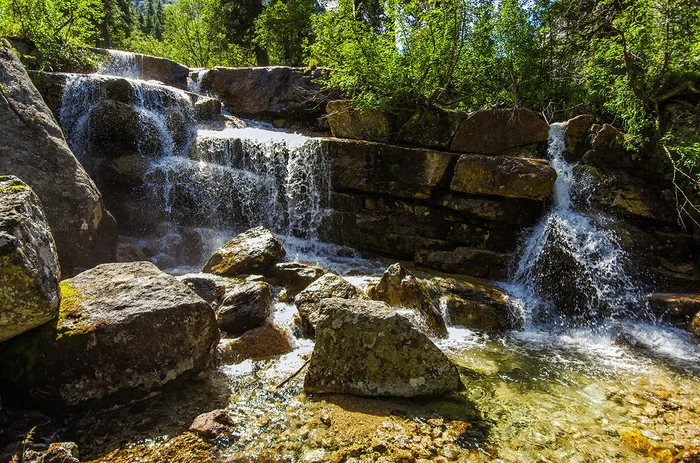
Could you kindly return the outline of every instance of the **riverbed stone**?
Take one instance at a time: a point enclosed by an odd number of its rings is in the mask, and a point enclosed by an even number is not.
[[[458,390],[462,386],[457,368],[435,345],[432,341],[406,318],[383,302],[332,298],[321,301],[322,310],[326,315],[318,321],[315,348],[304,383],[306,393],[344,393],[357,395],[410,397],[438,395]]]
[[[324,270],[319,267],[307,264],[296,262],[283,262],[274,265],[270,271],[270,276],[275,279],[277,284],[283,286],[289,294],[295,295],[302,291],[319,278],[325,274]]]
[[[453,191],[472,194],[489,195],[536,200],[541,201],[549,197],[556,178],[556,172],[544,160],[519,158],[500,156],[491,156],[467,154],[460,157],[455,168],[455,172],[449,188]]]
[[[218,353],[219,361],[224,364],[237,364],[249,359],[256,360],[268,359],[289,353],[293,350],[287,333],[280,327],[272,323],[266,323],[261,326],[250,330],[246,332],[239,337],[234,339],[222,339],[218,347]]]
[[[357,299],[363,297],[361,291],[346,280],[334,274],[327,273],[315,281],[304,290],[297,295],[295,299],[295,304],[299,313],[301,327],[308,336],[313,336],[315,331],[315,327],[322,316],[320,303],[323,299],[330,298]]]
[[[178,280],[185,284],[197,294],[211,305],[217,306],[222,302],[226,292],[226,288],[233,282],[225,277],[220,277],[216,275],[205,273],[192,273],[175,277]]]
[[[549,126],[532,111],[524,108],[507,108],[505,109],[489,109],[472,112],[461,122],[452,141],[450,150],[463,153],[499,154],[511,148],[547,141]]]
[[[100,265],[61,283],[61,302],[58,319],[0,344],[0,384],[4,385],[3,398],[34,407],[73,407],[124,402],[140,396],[173,380],[191,377],[212,366],[219,336],[214,313],[207,303],[182,283],[162,272],[149,261]]]
[[[334,137],[383,142],[388,142],[392,129],[392,122],[390,116],[386,113],[380,111],[370,110],[361,111],[353,108],[351,102],[346,100],[336,100],[328,102],[326,108],[327,118],[330,125],[331,131]]]
[[[269,284],[259,281],[251,281],[241,285],[236,285],[226,291],[223,301],[217,310],[217,323],[222,330],[232,334],[241,334],[248,330],[262,325],[271,314],[271,292]]]
[[[38,197],[24,182],[13,176],[0,176],[0,342],[1,342],[49,321],[58,314],[60,273],[54,240],[52,236]]]
[[[368,295],[371,299],[388,303],[391,307],[400,307],[414,311],[425,321],[432,335],[442,337],[447,335],[447,329],[443,318],[430,295],[422,283],[409,271],[399,263],[394,263],[386,270],[378,283],[367,288]]]
[[[225,409],[217,409],[212,411],[204,413],[196,417],[192,424],[189,426],[189,431],[194,432],[206,439],[213,439],[221,435],[231,432],[233,427],[235,426],[235,422]]]
[[[211,273],[222,276],[232,277],[238,275],[264,272],[284,257],[286,253],[282,244],[276,236],[264,227],[257,227],[240,234],[228,242],[211,256],[203,268],[204,272]]]
[[[55,240],[60,263],[64,274],[71,275],[76,267],[89,268],[99,263],[114,260],[118,232],[115,220],[104,206],[100,192],[69,148],[55,119],[29,78],[21,63],[12,50],[5,42],[0,42],[0,125],[3,129],[3,141],[0,145],[0,175],[16,175],[32,188],[41,201],[43,209]]]

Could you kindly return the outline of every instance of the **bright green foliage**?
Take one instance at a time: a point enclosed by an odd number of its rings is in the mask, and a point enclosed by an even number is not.
[[[313,40],[312,19],[319,9],[315,0],[271,0],[260,15],[255,19],[255,26],[256,36],[253,41],[267,52],[271,64],[286,65],[303,65],[308,57],[308,48]]]
[[[92,55],[81,49],[82,44],[95,42],[100,35],[97,26],[103,19],[100,0],[0,0],[0,35],[23,38],[32,41],[43,58],[41,65],[50,67],[52,64],[67,63],[78,61],[86,65],[90,60]]]

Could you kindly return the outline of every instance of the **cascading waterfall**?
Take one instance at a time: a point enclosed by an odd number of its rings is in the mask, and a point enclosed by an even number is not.
[[[142,68],[141,63],[137,55],[133,53],[117,50],[111,50],[107,50],[109,55],[106,61],[99,67],[98,72],[100,74],[136,79],[140,78],[142,74]]]
[[[196,144],[187,156],[164,157],[153,164],[148,175],[150,183],[163,203],[166,210],[175,216],[176,221],[184,224],[195,223],[212,227],[242,230],[261,224],[280,234],[308,239],[316,239],[318,229],[327,213],[330,186],[328,164],[323,150],[317,140],[299,135],[252,128],[218,130],[198,130]]]
[[[613,234],[589,216],[573,208],[572,193],[576,185],[573,166],[564,159],[566,148],[565,134],[566,126],[560,123],[550,127],[548,155],[550,163],[558,175],[553,192],[553,204],[549,213],[537,224],[524,242],[523,251],[509,289],[518,300],[527,321],[531,321],[558,318],[577,323],[610,317],[615,318],[628,314],[629,308],[639,300],[641,293],[625,270],[626,258],[624,251],[619,247]]]
[[[195,132],[193,104],[187,94],[180,90],[150,82],[124,78],[116,80],[112,77],[97,75],[71,75],[65,85],[60,114],[60,123],[71,148],[79,159],[84,160],[91,156],[94,131],[94,119],[102,114],[104,118],[112,117],[113,106],[102,105],[106,99],[118,99],[138,114],[138,152],[143,156],[167,156],[177,153],[186,153],[194,137]]]

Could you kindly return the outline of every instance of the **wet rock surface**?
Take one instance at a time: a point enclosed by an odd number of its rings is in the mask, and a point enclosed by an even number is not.
[[[0,175],[16,175],[35,191],[41,202],[54,237],[61,266],[66,275],[70,275],[76,267],[88,268],[114,258],[117,236],[116,222],[104,206],[100,192],[69,148],[56,121],[12,50],[4,44],[0,44],[0,84],[3,90],[0,96],[0,123],[4,128],[4,141],[0,147]]]
[[[257,227],[244,232],[228,242],[213,254],[204,266],[203,272],[229,277],[242,274],[263,273],[286,255],[285,250],[278,238],[268,230],[263,227]]]
[[[240,285],[235,285],[226,290],[223,299],[216,312],[217,323],[222,330],[232,334],[241,334],[248,330],[261,326],[271,314],[271,294],[270,287],[266,282],[251,281]]]
[[[310,265],[296,262],[283,262],[275,265],[270,271],[270,276],[275,280],[276,284],[283,286],[291,295],[295,295],[302,291],[319,278],[325,274],[324,270],[317,266]]]
[[[45,218],[39,199],[33,191],[18,178],[11,176],[0,176],[0,342],[8,339],[49,321],[58,315],[60,270],[54,241]]]
[[[313,393],[345,393],[358,395],[411,397],[416,396],[437,395],[458,390],[462,385],[456,368],[440,350],[414,325],[406,318],[383,302],[331,298],[320,301],[320,310],[323,315],[316,325],[316,342],[312,359],[304,381],[305,391]]]
[[[136,397],[178,378],[190,377],[213,366],[215,348],[219,336],[213,311],[207,303],[183,284],[161,272],[150,262],[138,262],[126,264],[103,264],[61,283],[61,304],[57,321],[37,328],[0,345],[4,361],[0,366],[0,380],[9,396],[16,401],[52,407],[85,405],[97,402],[120,402]]]

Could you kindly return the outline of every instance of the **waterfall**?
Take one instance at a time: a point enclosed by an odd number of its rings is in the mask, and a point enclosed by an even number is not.
[[[126,140],[132,139],[137,145],[138,153],[143,156],[166,156],[187,152],[195,134],[194,109],[189,96],[183,91],[155,83],[138,80],[98,75],[75,75],[69,76],[64,90],[60,115],[60,123],[72,150],[82,162],[93,155],[96,120],[101,120],[103,125],[116,124],[127,122],[127,127],[101,127],[113,132],[122,131],[121,136]],[[128,122],[138,121],[134,127],[128,127]],[[107,103],[107,100],[117,101],[116,105]]]
[[[327,213],[330,191],[328,162],[319,141],[305,136],[254,128],[217,130],[199,130],[195,144],[188,156],[175,156],[161,159],[153,164],[148,175],[149,183],[167,211],[172,214],[175,220],[184,224],[205,224],[212,227],[242,230],[257,225],[263,225],[280,234],[308,239],[316,239],[318,229]]]
[[[108,49],[107,51],[109,55],[107,60],[99,67],[98,72],[99,74],[115,76],[135,79],[139,79],[142,75],[142,66],[137,56],[133,53],[117,50]]]
[[[575,323],[587,323],[604,318],[615,318],[626,315],[630,307],[638,301],[641,293],[625,270],[627,256],[617,243],[615,236],[599,221],[573,208],[572,194],[577,186],[572,165],[565,160],[566,142],[565,137],[566,125],[561,123],[550,126],[548,155],[550,163],[558,175],[553,192],[553,205],[524,241],[522,253],[509,289],[518,300],[527,321],[560,319]]]

